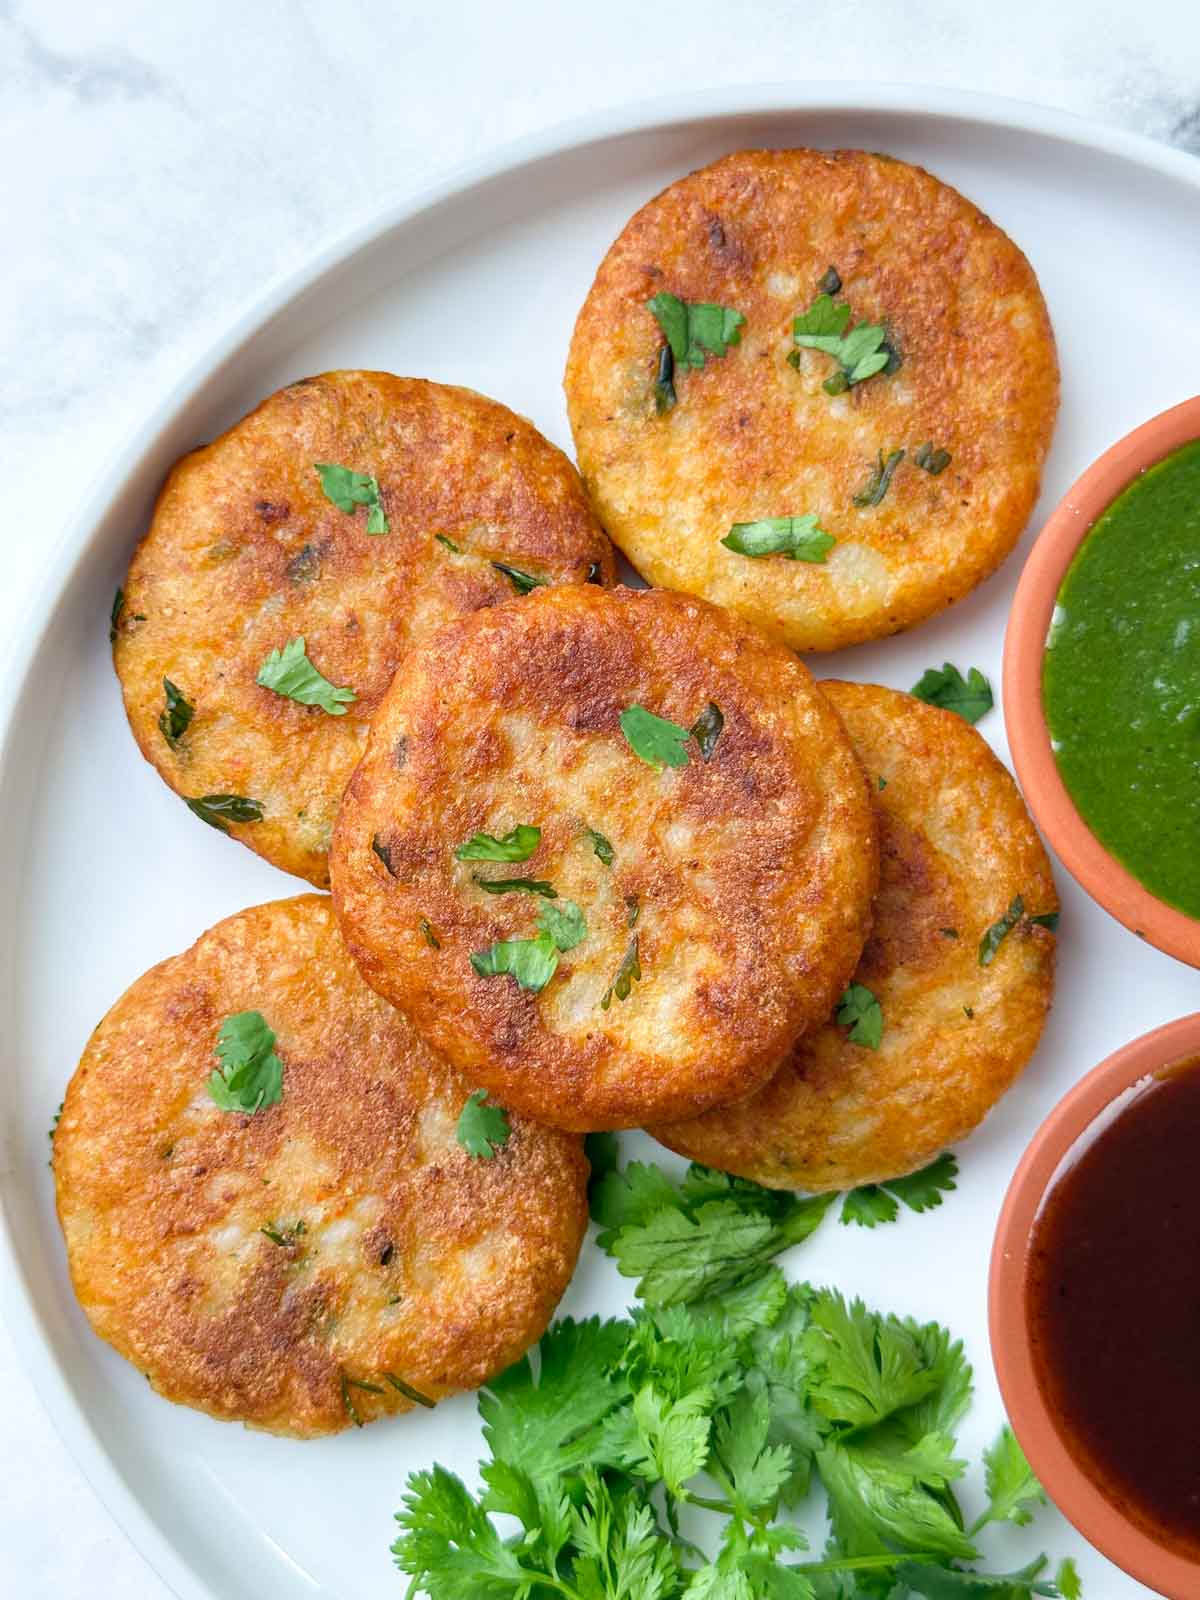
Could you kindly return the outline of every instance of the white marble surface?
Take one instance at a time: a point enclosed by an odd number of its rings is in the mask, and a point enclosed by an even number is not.
[[[840,0],[835,6],[791,0],[608,0],[585,9],[567,0],[444,0],[436,6],[366,0],[12,0],[0,5],[0,202],[5,220],[0,318],[0,473],[7,487],[6,581],[0,588],[0,647],[29,603],[49,549],[68,534],[82,493],[170,383],[265,279],[300,262],[315,244],[379,202],[511,138],[593,109],[700,84],[843,78],[928,82],[1019,97],[1098,117],[1200,152],[1200,14],[1193,0],[1019,0],[983,7],[975,0]],[[31,1600],[162,1600],[167,1591],[124,1540],[62,1449],[0,1328],[0,1594]]]

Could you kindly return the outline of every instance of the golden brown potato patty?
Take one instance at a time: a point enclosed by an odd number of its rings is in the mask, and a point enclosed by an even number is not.
[[[742,150],[672,184],[633,216],[604,259],[576,324],[564,381],[580,466],[594,504],[611,536],[646,579],[726,605],[798,650],[827,650],[883,636],[917,623],[964,595],[993,571],[1013,547],[1034,506],[1057,407],[1058,370],[1052,329],[1034,273],[1017,246],[964,197],[920,168],[865,151]],[[695,368],[675,364],[673,409],[658,413],[655,388],[666,340],[647,303],[662,292],[735,311],[745,319],[739,342]],[[854,324],[884,326],[891,367],[831,396],[822,385],[839,371],[835,355],[793,343],[793,318],[808,311],[824,287]],[[835,542],[822,564],[774,554],[755,559],[721,545],[734,524],[813,514]],[[877,503],[881,463],[903,450]]]
[[[548,590],[450,624],[408,657],[383,702],[338,819],[330,858],[336,905],[345,937],[368,982],[410,1015],[416,1027],[471,1078],[539,1120],[577,1130],[624,1126],[698,1111],[756,1088],[800,1030],[825,1016],[861,953],[877,870],[874,821],[863,774],[838,719],[799,660],[729,614],[675,593],[575,587]],[[471,961],[498,942],[530,941],[574,904],[586,927],[554,952],[558,967],[539,990],[477,971]],[[687,730],[704,714],[709,734],[685,738],[681,765],[659,769],[640,758],[621,725],[633,706]],[[504,839],[521,825],[541,833],[520,861],[460,860],[455,850],[478,833]],[[488,882],[528,879],[526,892],[489,893]]]
[[[412,1390],[432,1401],[498,1374],[540,1336],[570,1278],[586,1224],[586,1165],[579,1140],[512,1116],[510,1137],[491,1160],[472,1156],[455,1139],[468,1088],[360,978],[342,943],[328,898],[310,895],[251,908],[216,925],[188,951],[149,970],[119,1000],[93,1033],[69,1088],[53,1145],[58,1204],[75,1290],[92,1326],[171,1400],[275,1432],[307,1438],[412,1407]],[[275,1032],[283,1098],[250,1115],[219,1109],[207,1090],[219,1028],[227,1015],[257,1010]]]
[[[1056,934],[1029,919],[1056,912],[1058,903],[1048,859],[1014,782],[980,734],[960,717],[884,687],[822,681],[872,779],[880,822],[881,874],[873,931],[853,980],[873,992],[883,1012],[883,1034],[878,1050],[849,1041],[848,1029],[832,1021],[803,1038],[769,1083],[753,1097],[695,1120],[650,1130],[666,1146],[700,1162],[779,1188],[842,1189],[908,1174],[971,1131],[1015,1080],[1037,1045],[1052,994]],[[989,965],[980,965],[980,940],[1020,896],[1024,913],[998,945]]]
[[[232,795],[254,803],[262,818],[247,821],[245,808],[216,813],[222,826],[269,861],[322,887],[328,884],[327,845],[338,802],[365,744],[368,723],[404,652],[446,620],[513,596],[515,581],[495,561],[545,583],[612,582],[612,548],[594,521],[574,467],[526,419],[469,390],[375,372],[342,371],[304,380],[275,393],[219,439],[183,458],[168,476],[148,532],[133,558],[116,627],[115,661],[131,726],[143,753],[176,792],[191,799]],[[313,666],[333,685],[354,691],[342,714],[292,700],[255,681],[266,657],[300,637]],[[377,481],[387,532],[371,533],[371,504],[341,509],[324,494],[317,463],[344,467]],[[167,708],[165,678],[194,711],[182,735],[169,740],[160,720]]]

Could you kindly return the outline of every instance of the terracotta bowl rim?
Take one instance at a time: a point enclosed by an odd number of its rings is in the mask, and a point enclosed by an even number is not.
[[[1171,1600],[1193,1600],[1200,1591],[1200,1562],[1164,1547],[1106,1497],[1069,1452],[1038,1384],[1025,1310],[1033,1227],[1044,1197],[1068,1155],[1101,1114],[1120,1094],[1163,1068],[1200,1054],[1200,1011],[1154,1029],[1117,1050],[1078,1082],[1055,1106],[1033,1136],[1011,1180],[996,1227],[989,1270],[988,1320],[992,1359],[1011,1425],[1049,1497],[1090,1544],[1135,1578]]]
[[[1076,551],[1100,514],[1142,472],[1185,444],[1200,440],[1200,395],[1156,415],[1111,446],[1075,482],[1049,517],[1027,560],[1016,589],[1005,636],[1002,686],[1004,716],[1012,757],[1024,795],[1046,837],[1069,871],[1099,905],[1149,943],[1192,966],[1200,967],[1200,921],[1171,906],[1146,889],[1098,840],[1072,801],[1055,764],[1042,702],[1041,675],[1045,642],[1059,588]]]

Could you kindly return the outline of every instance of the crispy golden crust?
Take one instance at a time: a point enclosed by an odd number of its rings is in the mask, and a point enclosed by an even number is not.
[[[564,381],[578,458],[593,502],[609,533],[647,580],[725,604],[798,650],[830,650],[911,627],[962,596],[993,571],[1013,547],[1033,507],[1057,408],[1058,370],[1052,329],[1033,271],[1017,247],[965,198],[917,167],[862,151],[754,150],[733,154],[673,184],[634,215],[603,261],[576,325]],[[835,265],[856,321],[886,322],[903,366],[831,399],[821,385],[836,369],[831,355],[802,349],[798,372],[790,366],[793,317],[808,308],[829,265]],[[663,337],[645,302],[662,290],[735,309],[747,318],[739,347],[676,375],[677,406],[657,416],[652,388]],[[838,541],[823,566],[775,556],[756,560],[725,550],[719,542],[736,522],[808,512]],[[880,506],[861,508],[853,503],[883,452],[907,451]],[[928,441],[952,453],[952,463],[936,477],[912,463],[913,451]]]
[[[407,648],[450,618],[513,597],[513,583],[489,563],[500,559],[551,582],[613,581],[612,547],[593,519],[573,465],[525,419],[472,391],[383,373],[345,371],[303,380],[277,392],[217,441],[183,458],[171,472],[127,577],[114,654],[130,723],[142,752],[177,793],[187,797],[233,793],[260,802],[263,820],[230,826],[229,832],[274,864],[325,888],[329,834],[343,789],[364,748],[369,719]],[[266,655],[303,635],[310,661],[334,684],[354,689],[357,699],[341,717],[284,698],[254,681]],[[365,506],[348,516],[324,496],[314,462],[334,463],[376,476],[391,532],[367,535]],[[159,729],[167,677],[195,707],[195,718],[174,750]]]
[[[877,868],[874,822],[864,777],[835,716],[798,659],[724,612],[674,593],[564,587],[452,623],[408,659],[383,702],[339,816],[330,857],[336,905],[346,939],[369,984],[405,1009],[419,1030],[473,1078],[539,1120],[577,1130],[631,1125],[656,1117],[690,1114],[755,1088],[798,1032],[827,1013],[861,952]],[[498,940],[532,936],[541,901],[530,894],[487,895],[473,876],[544,879],[583,908],[588,932],[539,995],[519,989],[512,977],[478,977],[468,958]],[[725,725],[710,759],[659,772],[636,756],[619,728],[619,713],[636,703],[687,728],[711,700],[722,710]],[[479,830],[501,837],[521,822],[543,829],[537,853],[518,866],[456,861],[453,849]],[[626,999],[600,1006],[630,944],[630,906],[636,902],[641,977]],[[615,852],[611,869],[595,855],[587,828],[604,834]],[[423,918],[441,945],[434,949],[421,934]]]
[[[492,1160],[472,1158],[456,1141],[456,1122],[469,1089],[359,977],[340,939],[328,899],[311,895],[245,910],[215,926],[188,951],[153,968],[130,988],[95,1030],[71,1082],[53,1144],[58,1203],[75,1290],[96,1332],[147,1375],[159,1394],[217,1416],[300,1438],[335,1432],[351,1424],[340,1377],[372,1384],[382,1393],[350,1386],[349,1399],[362,1421],[411,1407],[384,1375],[393,1374],[431,1399],[477,1386],[503,1369],[541,1335],[572,1272],[586,1224],[586,1164],[579,1141],[513,1116],[511,1139]],[[259,1009],[275,1032],[283,1070],[283,1100],[249,1117],[219,1110],[206,1092],[218,1027],[227,1014]]]
[[[807,1036],[762,1091],[745,1101],[688,1123],[651,1129],[660,1142],[692,1159],[779,1188],[841,1189],[903,1175],[921,1167],[976,1126],[1016,1078],[1036,1047],[1051,1000],[1056,938],[1027,917],[1055,911],[1059,905],[1045,851],[1013,780],[978,733],[962,719],[888,688],[823,681],[872,780],[887,780],[876,796],[881,826],[881,879],[872,934],[855,977],[881,1001],[885,1031],[878,1051],[848,1042],[847,1031],[831,1022]],[[1019,894],[1028,915],[1001,944],[990,966],[979,966],[979,941]]]

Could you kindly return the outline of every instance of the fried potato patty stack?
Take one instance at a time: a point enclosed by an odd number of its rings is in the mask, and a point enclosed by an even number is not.
[[[219,439],[181,459],[166,481],[148,532],[133,559],[114,621],[115,657],[129,720],[141,750],[169,785],[211,821],[281,868],[326,887],[328,839],[343,789],[364,748],[369,721],[405,651],[449,619],[496,603],[537,584],[612,582],[612,549],[590,513],[576,470],[528,421],[474,391],[376,372],[342,371],[304,380],[277,392]]]
[[[504,1369],[541,1335],[571,1275],[586,1225],[586,1163],[579,1140],[512,1116],[510,1136],[489,1158],[470,1154],[456,1139],[456,1125],[470,1089],[359,976],[342,943],[328,898],[310,895],[244,910],[204,934],[190,950],[151,969],[117,1002],[92,1035],[69,1088],[53,1144],[57,1199],[75,1291],[93,1327],[171,1400],[273,1432],[309,1438],[477,1386]],[[250,1114],[220,1108],[209,1087],[224,1019],[257,1011],[273,1033],[282,1076],[280,1097]]]
[[[634,215],[607,254],[578,318],[565,372],[566,395],[581,471],[606,530],[647,580],[726,605],[798,650],[831,650],[911,627],[961,597],[992,572],[1013,547],[1034,506],[1058,403],[1058,365],[1050,322],[1034,273],[1018,247],[967,199],[920,168],[870,152],[795,150],[737,152],[673,184]]]
[[[366,753],[347,791],[330,852],[334,895],[343,933],[369,984],[407,1013],[424,1036],[499,1100],[549,1124],[586,1131],[689,1115],[757,1088],[798,1033],[826,1016],[861,954],[877,872],[875,823],[864,775],[838,719],[799,660],[729,614],[678,594],[574,587],[548,589],[448,625],[405,661],[376,715]]]
[[[1052,996],[1058,901],[1046,854],[1014,781],[978,732],[958,716],[884,687],[825,681],[820,686],[839,713],[873,783],[881,839],[881,875],[873,929],[854,979],[879,1005],[883,1028],[877,1049],[853,1039],[834,1019],[803,1037],[766,1086],[748,1099],[689,1122],[650,1129],[663,1144],[690,1158],[773,1187],[819,1191],[849,1188],[913,1172],[974,1129],[1017,1077],[1037,1045]]]

